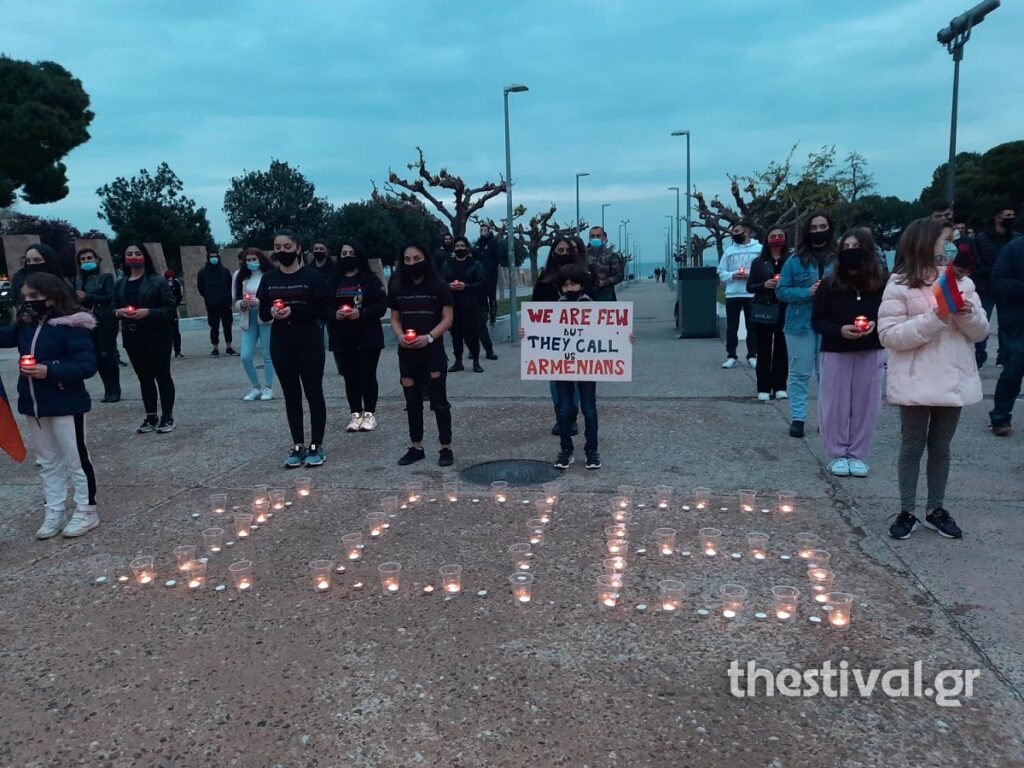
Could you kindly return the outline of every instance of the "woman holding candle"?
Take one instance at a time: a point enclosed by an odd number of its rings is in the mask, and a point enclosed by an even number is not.
[[[104,385],[104,396],[100,402],[118,402],[121,396],[117,355],[117,322],[114,316],[113,304],[114,294],[114,277],[112,273],[102,273],[99,254],[87,247],[76,254],[78,273],[75,283],[77,300],[85,309],[90,310],[98,323],[92,334],[97,355],[98,371]]]
[[[260,249],[251,247],[245,249],[239,270],[235,274],[232,285],[232,296],[235,310],[239,312],[239,327],[242,332],[241,357],[243,368],[251,384],[251,390],[241,398],[245,401],[267,401],[273,399],[274,368],[270,353],[270,321],[263,321],[260,317],[257,294],[264,277],[273,270],[273,266]],[[264,366],[265,385],[261,387],[259,377],[253,361],[257,343],[260,347]]]
[[[876,332],[876,323],[884,285],[871,232],[865,228],[854,228],[842,236],[834,270],[823,279],[812,304],[812,328],[821,336],[819,406],[819,426],[825,450],[830,459],[828,469],[837,477],[867,477],[869,468],[864,461],[869,452],[881,407],[881,385],[884,362],[884,354]]]
[[[156,273],[151,256],[142,243],[131,243],[124,252],[124,264],[127,275],[116,281],[114,295],[115,317],[120,319],[123,344],[139,382],[146,415],[137,432],[141,434],[154,432],[169,433],[174,429],[173,411],[175,399],[175,388],[171,373],[171,358],[173,343],[172,315],[176,312],[173,295],[166,281]],[[158,395],[162,415],[157,419]]]
[[[790,254],[787,234],[784,229],[777,227],[770,230],[759,257],[752,262],[746,288],[747,292],[753,294],[751,313],[751,328],[747,331],[756,334],[758,352],[756,370],[758,400],[766,402],[773,398],[787,399],[788,355],[784,331],[785,306],[776,295],[782,268]]]
[[[329,348],[343,377],[351,418],[346,430],[350,432],[373,431],[377,425],[375,414],[378,398],[377,370],[381,353],[384,347],[384,338],[381,321],[387,310],[387,297],[380,279],[370,268],[368,261],[350,241],[342,245],[333,280],[333,315],[328,327]]]
[[[471,253],[469,241],[466,237],[455,238],[453,256],[446,261],[442,274],[452,293],[453,303],[452,345],[455,359],[448,372],[463,371],[462,355],[464,346],[468,348],[474,372],[480,373],[484,371],[479,362],[480,344],[479,329],[481,293],[485,278],[483,269]]]
[[[786,304],[784,331],[789,360],[788,392],[790,403],[790,437],[803,438],[810,378],[812,373],[817,374],[820,337],[813,327],[811,321],[812,301],[821,281],[832,265],[834,229],[830,218],[822,212],[812,212],[804,222],[800,246],[794,258],[788,258],[783,266],[775,292],[778,300]]]
[[[453,302],[450,289],[438,275],[424,248],[414,243],[403,248],[402,257],[391,283],[388,299],[391,310],[391,328],[399,346],[398,352],[400,380],[405,396],[411,446],[398,462],[403,467],[426,458],[422,443],[424,433],[423,412],[424,390],[428,393],[437,424],[440,446],[438,465],[444,467],[453,465],[451,411],[446,392],[446,362],[441,339],[453,323]]]
[[[950,447],[963,406],[981,401],[982,391],[973,345],[988,336],[988,321],[972,281],[965,276],[955,281],[963,300],[963,308],[951,315],[939,307],[934,288],[940,274],[939,264],[945,264],[945,245],[951,242],[951,233],[938,221],[923,218],[909,225],[899,240],[901,259],[884,291],[878,318],[878,332],[882,345],[888,350],[887,401],[900,406],[901,446],[898,469],[901,510],[888,532],[891,538],[907,539],[920,522],[914,514],[921,457],[928,447],[927,474],[928,495],[924,525],[949,538],[962,538],[961,530],[943,505],[950,460]]]
[[[45,501],[45,518],[36,535],[38,539],[49,539],[60,533],[69,538],[83,535],[100,524],[96,510],[96,481],[85,440],[85,414],[91,409],[91,401],[83,381],[97,373],[97,359],[91,336],[97,320],[76,304],[64,280],[56,275],[31,272],[21,285],[22,303],[15,323],[0,329],[0,347],[17,347],[21,353],[18,411],[27,417],[27,430],[37,455]],[[65,514],[68,478],[74,487],[75,512],[69,520]]]
[[[327,417],[323,386],[325,355],[321,332],[317,321],[328,319],[330,315],[328,297],[329,287],[316,268],[302,264],[299,238],[293,230],[281,228],[274,236],[274,255],[279,267],[264,275],[257,292],[259,316],[263,322],[273,321],[270,336],[270,351],[275,372],[279,379],[285,400],[287,418],[293,446],[284,462],[286,468],[322,466],[326,458],[322,443],[325,434]],[[304,445],[303,392],[309,405],[311,438],[308,448]]]

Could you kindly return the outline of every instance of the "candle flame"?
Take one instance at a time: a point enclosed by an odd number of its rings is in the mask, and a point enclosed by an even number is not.
[[[779,620],[787,620],[791,617],[791,613],[787,611],[783,610],[779,610],[776,615]]]
[[[662,610],[670,612],[676,610],[676,606],[674,602],[669,601],[665,601],[662,605]]]
[[[714,556],[717,554],[717,550],[715,548],[711,547],[706,547],[704,551],[705,555],[710,556]]]
[[[517,600],[521,603],[527,603],[531,601],[531,596],[528,594],[517,594]]]
[[[729,609],[723,609],[723,616],[730,619],[736,617],[736,611]]]

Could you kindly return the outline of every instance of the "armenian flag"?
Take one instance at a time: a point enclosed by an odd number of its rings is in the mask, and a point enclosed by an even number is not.
[[[957,285],[957,276],[951,263],[940,275],[933,286],[933,292],[935,296],[939,315],[944,317],[957,312],[965,306],[965,300]]]
[[[0,377],[0,447],[17,462],[22,462],[26,457],[26,449],[9,403],[2,379]]]

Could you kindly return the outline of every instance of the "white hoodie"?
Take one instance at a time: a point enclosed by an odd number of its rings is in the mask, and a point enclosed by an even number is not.
[[[746,291],[746,277],[740,281],[732,278],[741,267],[749,274],[751,264],[760,254],[762,250],[762,244],[754,238],[742,245],[733,243],[728,246],[718,264],[717,269],[720,280],[724,283],[726,298],[751,298],[753,294]]]

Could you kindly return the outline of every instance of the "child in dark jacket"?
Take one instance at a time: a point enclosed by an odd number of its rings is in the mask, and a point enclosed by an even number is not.
[[[69,538],[83,535],[100,524],[96,510],[96,481],[85,440],[85,415],[92,405],[83,381],[97,373],[97,360],[91,333],[97,323],[93,315],[80,309],[74,302],[66,283],[59,277],[44,272],[28,275],[21,288],[23,302],[15,323],[0,329],[0,347],[17,347],[21,353],[18,409],[27,419],[28,433],[37,453],[45,500],[45,518],[36,535],[40,539],[49,539],[60,533]],[[68,475],[74,488],[75,511],[69,520],[65,512]]]

